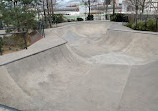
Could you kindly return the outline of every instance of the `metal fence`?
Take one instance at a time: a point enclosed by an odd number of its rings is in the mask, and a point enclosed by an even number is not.
[[[22,31],[16,32],[4,33],[0,33],[0,54],[2,55],[4,53],[9,53],[15,51],[17,51],[23,49],[27,49],[27,44],[28,40],[26,34],[26,30],[25,32],[23,28]]]
[[[138,19],[137,17],[135,21],[136,25],[136,29],[138,29],[138,23],[139,21],[143,21],[144,23],[144,25],[145,29],[144,29],[146,32],[147,28],[147,20],[152,19],[153,20],[155,24],[153,28],[154,28],[157,33],[158,29],[158,16],[154,15],[144,15],[143,17],[139,16]]]
[[[29,37],[27,32],[26,32],[24,27],[8,28],[3,27],[3,24],[0,28],[0,55],[7,53],[8,53],[24,49],[27,49],[27,47],[36,41],[40,40],[41,38],[45,37],[45,31],[44,33],[45,26],[43,21],[38,21],[36,25],[33,30],[37,32],[34,32],[38,34],[35,34],[35,35],[31,37],[30,35]]]
[[[44,31],[45,27],[45,23],[42,21],[38,21],[36,27],[37,32],[44,37],[45,37],[45,32]]]
[[[3,29],[3,24],[1,20],[0,23],[0,29]]]

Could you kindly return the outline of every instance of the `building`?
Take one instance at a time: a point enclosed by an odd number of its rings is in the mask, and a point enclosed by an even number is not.
[[[64,15],[66,18],[71,19],[77,19],[79,17],[84,19],[84,21],[87,16],[89,12],[89,10],[88,6],[83,3],[73,3],[69,5],[64,8],[60,9],[55,9],[55,13],[59,13]],[[91,14],[95,15],[94,16],[94,19],[97,20],[103,20],[105,19],[105,15],[108,14],[112,14],[113,12],[113,0],[108,6],[108,10],[106,14],[105,7],[105,1],[107,0],[97,0],[99,1],[95,0],[97,1],[91,3]],[[117,13],[121,13],[130,14],[135,13],[135,6],[131,5],[129,1],[127,0],[115,0],[115,12]],[[152,0],[152,2],[150,3],[146,2],[147,7],[145,7],[144,12],[145,13],[154,14],[158,12],[158,1],[156,0]],[[141,13],[141,10],[139,10],[139,13]]]
[[[84,4],[86,3],[72,3],[70,4],[64,8],[59,9],[55,9],[55,13],[59,13],[64,15],[66,18],[71,19],[77,19],[79,17],[84,19],[85,20],[89,12],[89,9],[87,5]],[[104,20],[105,18],[105,8],[104,4],[105,0],[96,0],[93,2],[91,2],[91,11],[90,9],[91,14],[95,15],[94,16],[94,19],[97,20]],[[116,0],[116,12],[119,13],[122,7],[121,5],[122,5],[121,1],[123,0]],[[112,14],[113,7],[111,6],[113,6],[112,3],[108,6],[108,14]]]

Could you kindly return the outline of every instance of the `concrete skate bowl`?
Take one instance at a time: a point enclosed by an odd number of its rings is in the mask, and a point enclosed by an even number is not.
[[[59,27],[59,28],[52,30],[48,30],[54,33],[53,34],[59,35],[58,36],[63,38],[67,40],[71,43],[83,38],[91,39],[96,38],[94,39],[102,37],[102,35],[105,35],[107,30],[113,23],[111,23],[107,22],[106,24],[103,22],[100,23],[100,24],[93,22],[95,23],[87,22],[85,23],[78,23],[63,27]]]
[[[107,58],[107,59],[111,57],[111,59],[118,58],[118,63],[121,59],[125,59],[122,62],[126,61],[132,64],[142,63],[157,59],[158,51],[157,45],[158,41],[158,35],[157,33],[143,32],[129,30],[128,28],[121,26],[118,25],[120,24],[107,22],[106,23],[100,22],[99,24],[94,22],[94,23],[89,22],[91,23],[77,24],[60,28],[61,29],[52,30],[50,31],[54,31],[53,33],[66,40],[71,47],[75,49],[74,51],[79,55],[90,58],[102,61],[101,59]],[[120,29],[111,29],[115,27],[120,27]],[[114,61],[115,65],[117,61]]]
[[[50,39],[54,40],[56,35],[69,41],[65,42],[44,50],[13,61],[1,64],[0,69],[0,104],[20,110],[33,111],[157,111],[158,98],[157,94],[158,84],[158,66],[157,55],[158,49],[157,45],[158,41],[158,35],[154,33],[115,30],[110,28],[114,23],[99,22],[93,23],[89,22],[89,23],[74,24],[68,26],[60,27],[56,29],[47,30],[45,35],[52,35]],[[94,33],[90,33],[85,26],[87,26]],[[0,59],[4,59],[8,55],[0,57]],[[76,37],[79,39],[72,40]],[[97,28],[90,28],[94,26]]]

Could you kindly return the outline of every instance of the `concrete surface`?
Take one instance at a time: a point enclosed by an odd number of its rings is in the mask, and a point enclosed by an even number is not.
[[[158,33],[142,32],[134,31],[121,25],[121,23],[117,23],[102,21],[97,21],[93,22],[83,22],[62,24],[58,28],[46,29],[46,37],[33,45],[29,47],[29,49],[6,55],[0,56],[0,110],[13,111],[17,110],[32,111],[158,111],[158,94],[157,96],[158,88]]]

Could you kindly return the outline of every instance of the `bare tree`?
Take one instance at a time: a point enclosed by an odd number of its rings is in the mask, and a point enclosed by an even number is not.
[[[104,0],[104,4],[103,2],[105,13],[106,13],[105,18],[106,19],[108,19],[107,12],[108,14],[108,5],[110,4],[111,0]]]
[[[115,0],[113,0],[113,16],[115,13]]]
[[[128,5],[129,6],[134,8],[135,10],[135,15],[136,13],[135,17],[138,18],[138,12],[139,8],[138,4],[138,0],[126,0],[126,2]]]
[[[143,16],[144,13],[144,10],[149,7],[149,5],[152,0],[126,0],[126,3],[130,6],[135,8],[135,12],[137,16],[138,12],[139,10]]]
[[[51,11],[52,17],[54,14],[54,9],[53,4],[53,0],[51,0]]]
[[[84,5],[88,7],[89,11],[88,15],[91,15],[91,8],[94,2],[96,2],[96,0],[83,0],[81,1],[85,4]]]
[[[52,27],[52,24],[50,12],[49,1],[50,0],[46,0],[47,11],[48,19],[50,27]]]
[[[156,15],[158,15],[158,1],[156,2],[152,1],[154,0],[149,0],[149,3],[148,3],[150,6],[151,7],[154,9]]]
[[[143,15],[145,7],[147,0],[139,0],[139,5],[140,3],[141,9],[142,15]]]
[[[43,10],[44,16],[44,21],[47,22],[46,14],[45,5],[45,1],[43,0],[42,3]]]

